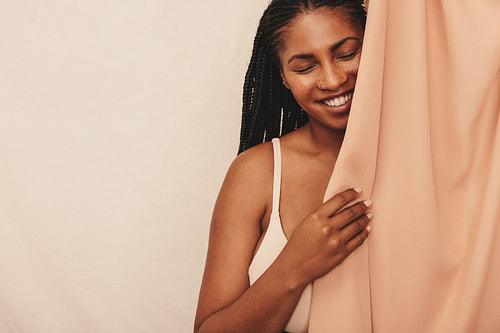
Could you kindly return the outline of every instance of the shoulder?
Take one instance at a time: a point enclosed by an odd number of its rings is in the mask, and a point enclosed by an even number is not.
[[[230,166],[221,189],[218,200],[218,206],[222,206],[231,210],[236,208],[240,211],[252,210],[253,214],[257,213],[262,216],[272,200],[272,193],[274,164],[273,147],[271,142],[266,142],[253,147],[243,152],[237,156]],[[228,204],[232,207],[227,207]]]
[[[237,156],[229,168],[228,175],[235,176],[238,178],[250,178],[255,181],[265,181],[273,172],[274,159],[273,152],[273,147],[271,142],[266,142],[248,149]]]

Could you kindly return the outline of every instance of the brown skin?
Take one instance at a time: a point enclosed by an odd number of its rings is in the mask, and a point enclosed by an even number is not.
[[[308,114],[310,120],[306,125],[282,138],[282,183],[280,213],[284,232],[289,241],[273,264],[253,285],[249,285],[248,268],[268,226],[272,207],[273,155],[271,143],[265,143],[252,148],[239,155],[229,169],[215,206],[212,220],[207,258],[195,322],[195,332],[282,332],[304,289],[311,282],[327,273],[363,243],[368,234],[367,226],[369,221],[366,204],[354,202],[360,195],[352,189],[341,192],[323,204],[322,200],[342,143],[350,106],[350,102],[338,107],[327,106],[319,101],[329,97],[338,97],[354,90],[363,34],[361,28],[352,25],[341,9],[318,9],[298,16],[289,25],[284,38],[284,46],[279,54],[283,78],[299,103]],[[334,51],[332,45],[338,46]]]

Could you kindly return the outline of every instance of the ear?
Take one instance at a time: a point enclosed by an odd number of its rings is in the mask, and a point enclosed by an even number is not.
[[[287,82],[283,72],[282,68],[280,68],[280,75],[282,79],[283,83],[283,85],[284,85],[286,89],[290,90],[290,88]]]

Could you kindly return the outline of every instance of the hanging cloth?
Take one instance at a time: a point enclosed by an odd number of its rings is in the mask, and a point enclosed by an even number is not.
[[[339,332],[500,332],[500,165],[500,1],[484,0],[378,0],[370,2],[363,51],[352,109],[344,143],[325,196],[325,200],[347,187],[362,186],[366,197],[373,199],[373,228],[367,242],[327,275],[314,283],[309,333]]]

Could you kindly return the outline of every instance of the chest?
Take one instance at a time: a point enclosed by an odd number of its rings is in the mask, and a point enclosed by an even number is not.
[[[296,226],[313,211],[320,206],[323,201],[325,192],[332,173],[333,164],[329,164],[313,159],[303,162],[297,162],[292,159],[288,160],[284,157],[282,168],[281,190],[280,203],[280,214],[283,231],[288,239]]]

